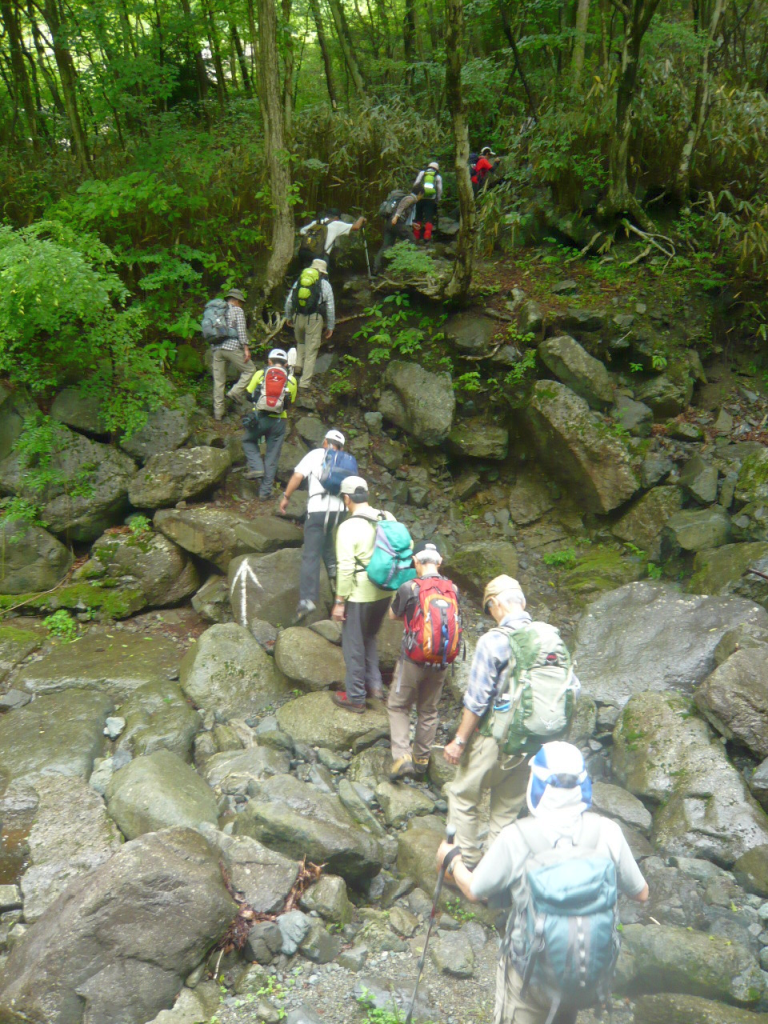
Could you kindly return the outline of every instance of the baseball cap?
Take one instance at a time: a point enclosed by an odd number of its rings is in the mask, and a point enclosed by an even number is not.
[[[233,298],[244,303],[245,297],[242,291],[236,288],[231,288],[227,293],[225,297],[226,299]]]
[[[481,155],[487,154],[491,156],[497,156],[490,146],[484,146],[481,151]]]
[[[483,597],[483,609],[486,610],[489,600],[501,594],[511,590],[516,590],[523,596],[522,588],[517,580],[507,575],[503,574],[493,579],[486,585]]]
[[[317,258],[313,260],[311,264],[312,268],[317,270],[321,273],[327,273],[327,264],[325,260]]]
[[[340,486],[340,494],[349,496],[353,501],[358,502],[366,501],[368,497],[368,487],[367,483],[362,477],[356,476],[345,477]]]
[[[437,161],[432,162],[428,164],[428,169],[440,170],[439,169],[439,165]]]
[[[287,363],[288,359],[287,353],[283,349],[275,348],[270,351],[268,355],[269,360],[281,361]]]
[[[343,447],[345,444],[345,436],[339,430],[331,429],[325,433],[325,439],[335,444],[337,444]]]

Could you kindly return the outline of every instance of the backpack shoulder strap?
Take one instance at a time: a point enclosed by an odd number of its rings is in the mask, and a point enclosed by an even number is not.
[[[545,852],[553,848],[551,842],[547,839],[535,818],[529,816],[522,819],[518,819],[515,823],[531,853],[535,855]]]

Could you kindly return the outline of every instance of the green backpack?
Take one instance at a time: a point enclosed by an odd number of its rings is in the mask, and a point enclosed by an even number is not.
[[[308,315],[318,312],[322,302],[322,282],[320,273],[317,269],[310,267],[302,271],[297,284],[296,299],[298,313]]]
[[[328,232],[328,222],[324,220],[320,220],[309,227],[301,237],[300,248],[300,253],[320,258],[324,257],[325,252],[325,248]]]
[[[544,622],[533,622],[517,631],[500,625],[496,630],[506,635],[510,646],[510,664],[495,702],[482,718],[479,728],[481,734],[494,737],[502,753],[535,752],[544,743],[557,738],[566,730],[572,716],[574,695],[573,668],[572,659],[556,627]]]
[[[427,170],[424,175],[422,182],[424,189],[424,194],[425,198],[434,198],[437,192],[436,181],[437,173],[433,170]]]

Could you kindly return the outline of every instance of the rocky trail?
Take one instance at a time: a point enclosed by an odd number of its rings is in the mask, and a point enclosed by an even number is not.
[[[53,402],[41,524],[3,523],[0,579],[0,1021],[124,1024],[391,1022],[413,987],[435,880],[434,855],[445,827],[447,766],[440,751],[454,731],[476,637],[486,628],[478,604],[485,581],[504,571],[519,578],[534,616],[558,624],[574,653],[583,687],[569,736],[584,751],[594,783],[594,808],[620,824],[651,886],[649,905],[622,904],[623,948],[615,987],[614,1018],[622,1024],[764,1024],[768,1015],[768,584],[749,567],[768,573],[768,403],[761,380],[718,350],[715,312],[694,292],[656,296],[649,278],[622,294],[576,264],[568,274],[525,256],[515,268],[486,268],[498,286],[482,307],[450,317],[408,357],[394,349],[382,364],[348,364],[346,354],[364,351],[352,322],[318,364],[320,387],[293,412],[277,475],[282,482],[331,424],[344,430],[377,505],[393,510],[418,540],[435,540],[465,597],[467,660],[458,662],[443,695],[439,732],[425,783],[390,784],[387,712],[379,702],[359,717],[335,709],[327,692],[344,677],[339,627],[327,618],[331,592],[323,575],[319,608],[302,626],[289,626],[296,606],[305,492],[295,492],[285,518],[244,477],[237,416],[215,425],[207,391],[150,414],[148,425],[128,440],[110,444],[93,407],[73,388]],[[459,1024],[491,1020],[497,945],[496,916],[446,891],[421,990],[418,1020]],[[32,401],[20,391],[0,391],[0,491],[29,499],[40,493],[18,445]],[[386,681],[400,650],[401,626],[387,623],[378,637]],[[344,293],[361,308],[372,301],[365,279],[351,279]]]

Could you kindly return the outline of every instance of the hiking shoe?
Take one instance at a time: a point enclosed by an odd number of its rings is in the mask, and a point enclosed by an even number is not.
[[[264,475],[264,471],[248,470],[243,475],[244,479],[253,480],[259,480],[263,479]]]
[[[314,602],[308,599],[303,599],[298,602],[296,613],[293,622],[294,625],[300,622],[315,610],[316,606]]]
[[[383,688],[376,688],[370,690],[367,694],[367,698],[373,700],[384,700],[385,695]]]
[[[331,695],[332,700],[335,705],[350,712],[358,714],[363,714],[366,709],[365,703],[350,702],[345,691],[333,691]]]
[[[422,759],[413,757],[413,767],[415,775],[422,777],[426,775],[429,764],[429,758]]]
[[[411,755],[405,755],[395,761],[389,774],[389,781],[394,782],[408,777],[412,777],[416,774],[412,760]]]

